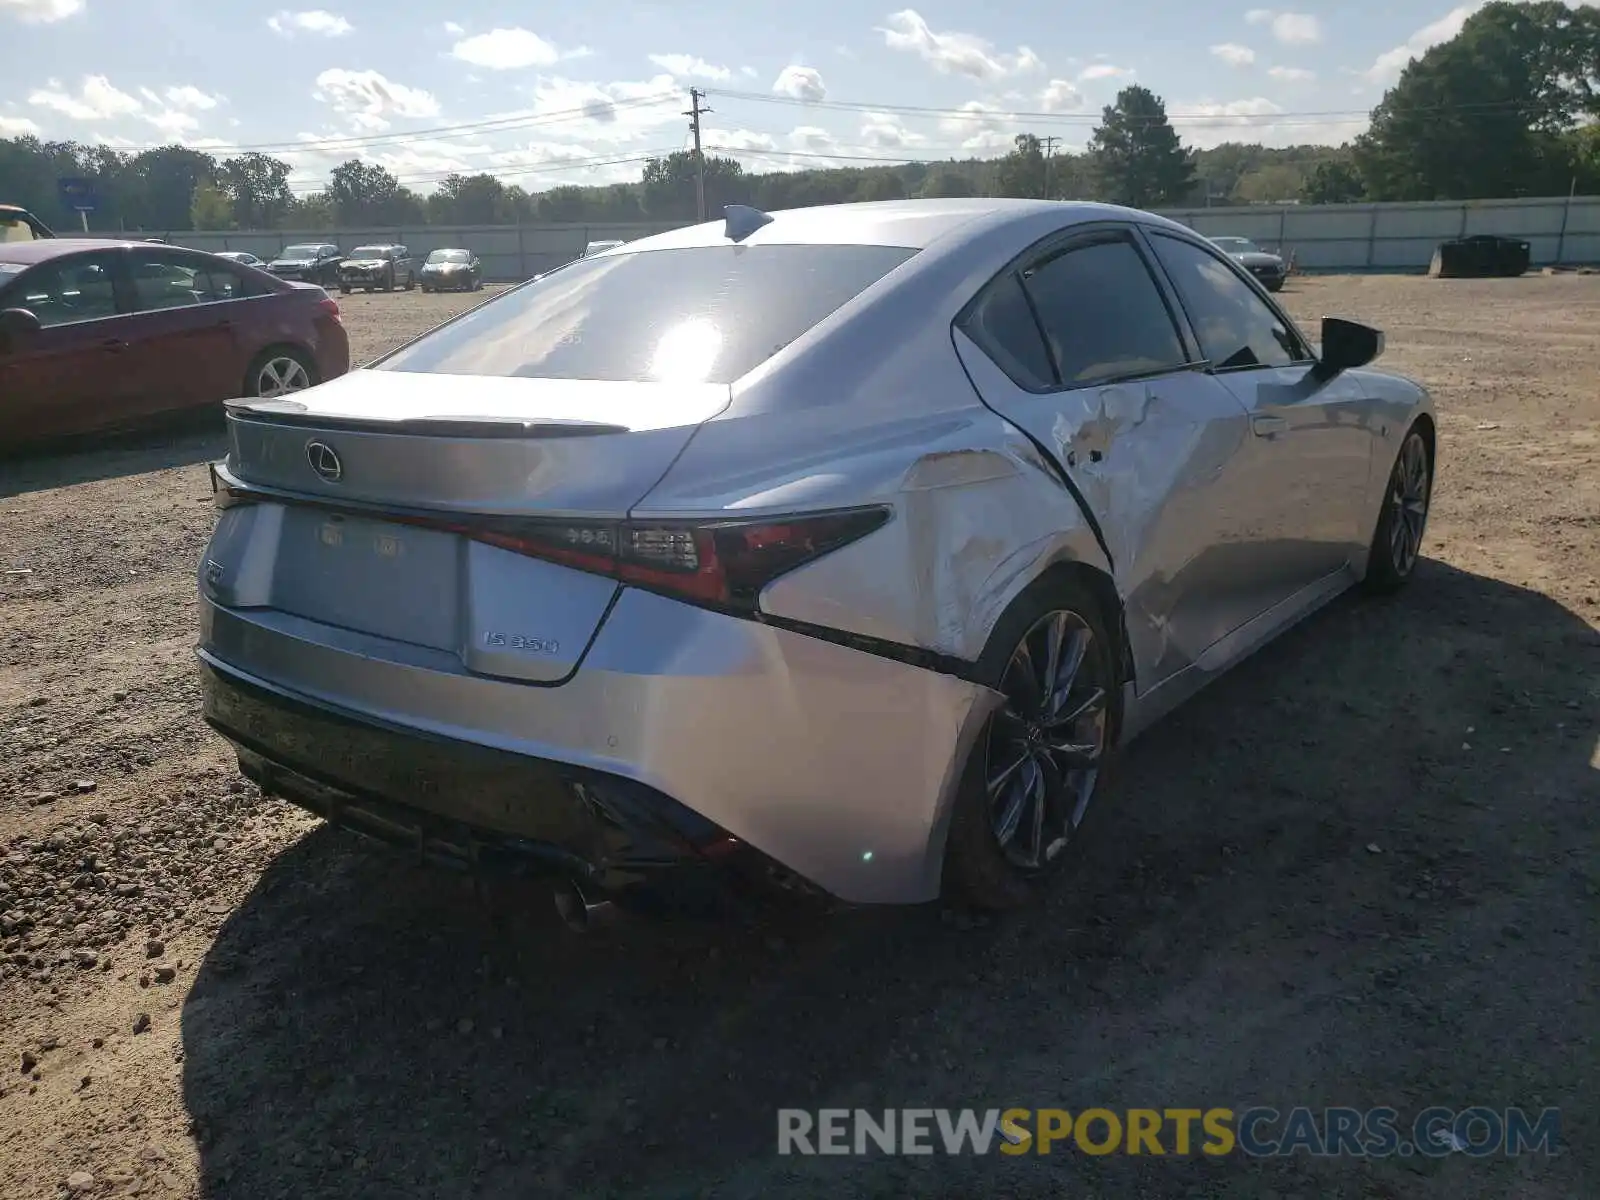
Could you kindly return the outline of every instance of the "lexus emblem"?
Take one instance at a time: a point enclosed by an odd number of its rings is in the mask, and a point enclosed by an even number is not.
[[[341,481],[343,471],[342,462],[336,451],[328,444],[319,440],[309,441],[306,447],[306,455],[309,464],[319,477],[330,483],[337,483]]]

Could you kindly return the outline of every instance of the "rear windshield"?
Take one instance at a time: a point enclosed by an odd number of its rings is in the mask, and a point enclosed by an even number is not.
[[[659,250],[579,260],[489,302],[373,365],[380,370],[507,377],[729,383],[749,372],[916,253],[904,247],[824,245],[728,246]]]

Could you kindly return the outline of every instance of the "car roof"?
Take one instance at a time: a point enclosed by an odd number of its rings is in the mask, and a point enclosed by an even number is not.
[[[821,244],[880,245],[924,249],[979,221],[985,229],[1053,212],[1063,225],[1099,220],[1134,220],[1188,230],[1174,222],[1147,212],[1106,204],[990,197],[861,202],[772,211],[771,221],[743,239],[742,244]],[[728,245],[722,219],[650,236],[606,252],[614,254],[706,245]]]
[[[0,261],[31,264],[78,252],[109,249],[148,248],[147,243],[122,240],[87,238],[52,238],[24,242],[0,243]]]

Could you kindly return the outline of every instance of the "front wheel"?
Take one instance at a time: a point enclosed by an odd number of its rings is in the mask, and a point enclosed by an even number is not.
[[[978,908],[1001,911],[1025,905],[1065,861],[1064,853],[1084,818],[1102,777],[1121,719],[1116,648],[1096,598],[1078,579],[1048,576],[1031,585],[1000,620],[979,664],[978,678],[1005,697],[972,748],[952,815],[946,861],[948,876],[961,896]]]
[[[1431,501],[1432,459],[1426,440],[1418,426],[1414,425],[1407,432],[1389,478],[1384,503],[1371,541],[1364,585],[1368,591],[1382,594],[1396,591],[1410,579],[1418,560]]]

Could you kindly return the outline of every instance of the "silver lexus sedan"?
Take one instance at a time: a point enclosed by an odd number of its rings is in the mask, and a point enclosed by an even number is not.
[[[1329,317],[1316,346],[1237,263],[1185,227],[1140,211],[1090,204],[958,199],[856,204],[768,213],[732,206],[722,220],[630,242],[511,290],[349,375],[284,400],[232,404],[227,458],[213,467],[219,522],[199,570],[204,711],[263,789],[434,862],[549,879],[568,912],[661,896],[747,896],[772,887],[848,903],[920,903],[948,891],[991,910],[1023,904],[1064,861],[1110,753],[1224,671],[1352,585],[1393,591],[1414,572],[1429,504],[1437,434],[1430,398],[1415,382],[1366,369],[1384,345],[1376,329]]]

